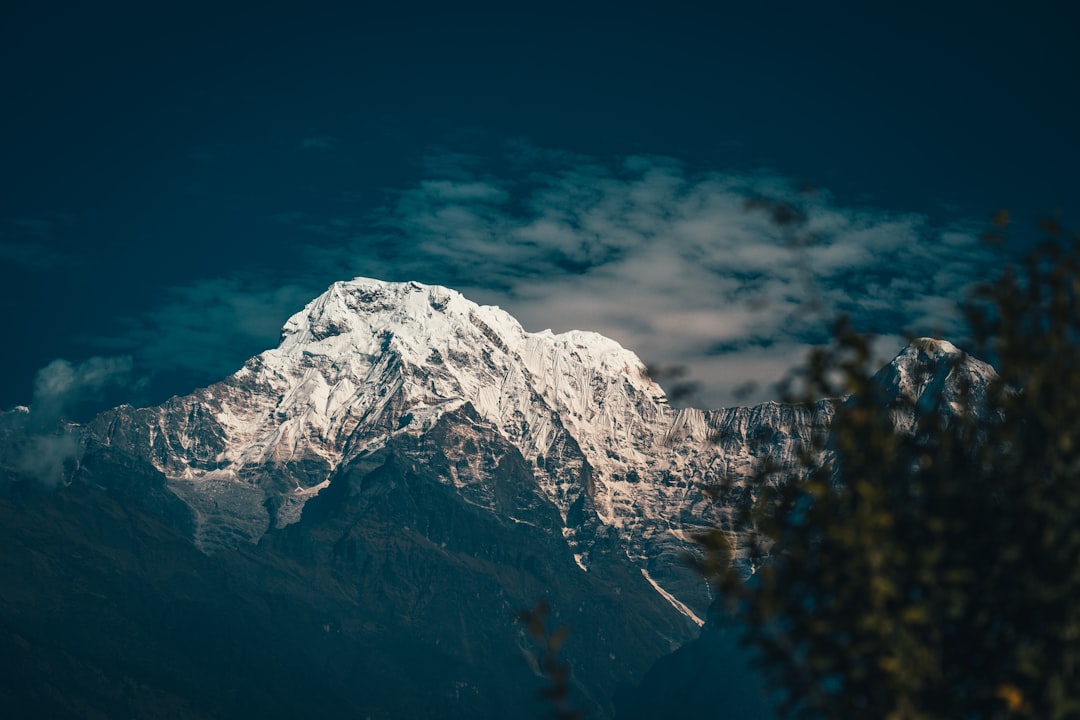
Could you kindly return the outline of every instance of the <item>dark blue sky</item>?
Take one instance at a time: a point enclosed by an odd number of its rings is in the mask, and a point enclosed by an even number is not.
[[[994,260],[958,239],[1001,206],[1009,206],[1020,227],[1058,207],[1077,225],[1077,12],[1067,3],[913,5],[765,3],[540,4],[376,3],[209,4],[8,2],[0,12],[0,283],[8,341],[0,369],[0,408],[31,401],[35,371],[60,357],[72,362],[73,378],[95,377],[74,394],[92,399],[109,383],[79,367],[90,358],[123,358],[105,401],[152,402],[220,377],[275,341],[280,322],[333,280],[358,274],[447,283],[521,316],[528,329],[583,327],[611,334],[649,361],[688,363],[706,383],[735,386],[739,371],[813,338],[789,319],[796,303],[776,261],[724,198],[809,181],[827,192],[812,202],[829,250],[814,267],[833,308],[865,313],[871,329],[898,335],[904,327],[951,328],[947,308]],[[769,298],[778,312],[761,322],[728,311],[743,298]],[[613,286],[633,288],[634,313],[600,306]],[[688,293],[680,279],[706,255],[716,268]],[[673,223],[659,228],[633,217],[647,212]],[[698,229],[709,223],[724,230],[713,244]],[[710,312],[721,325],[709,341]],[[918,276],[951,267],[931,282]],[[727,400],[725,388],[705,398]]]

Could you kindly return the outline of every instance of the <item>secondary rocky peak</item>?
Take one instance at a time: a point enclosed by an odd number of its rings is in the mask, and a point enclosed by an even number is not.
[[[931,338],[919,338],[914,340],[874,376],[887,396],[897,403],[925,410],[932,410],[939,407],[947,411],[959,411],[963,404],[963,395],[970,391],[978,398],[985,390],[987,383],[997,376],[991,365],[972,357],[948,341]]]

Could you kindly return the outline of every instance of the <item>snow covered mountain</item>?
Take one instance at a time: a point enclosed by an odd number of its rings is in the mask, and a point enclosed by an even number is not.
[[[682,561],[694,531],[722,519],[723,512],[702,490],[724,478],[747,476],[755,459],[767,454],[784,465],[796,466],[794,449],[829,418],[826,404],[813,411],[775,403],[709,412],[671,407],[639,358],[613,341],[592,332],[528,333],[505,310],[476,304],[443,287],[360,278],[335,284],[285,323],[279,346],[254,357],[226,380],[150,409],[117,408],[92,423],[91,438],[104,445],[121,442],[146,457],[166,477],[168,488],[193,510],[194,542],[207,553],[258,540],[269,530],[297,522],[306,503],[329,485],[336,472],[382,449],[394,437],[424,438],[446,415],[470,418],[437,451],[446,458],[434,476],[472,504],[529,523],[525,509],[496,506],[499,478],[490,471],[503,458],[488,439],[495,436],[521,454],[542,496],[558,510],[562,533],[582,570],[588,570],[594,544],[615,542],[662,596],[696,622],[711,598],[705,585]],[[913,364],[926,361],[927,348],[938,355],[959,352],[949,344],[908,348],[884,373],[892,392],[922,394],[927,383],[915,388]]]
[[[562,620],[574,626],[566,651],[573,657],[577,684],[597,717],[608,716],[618,683],[637,680],[655,660],[695,636],[713,598],[702,578],[685,563],[693,532],[725,521],[728,506],[708,496],[705,488],[734,478],[736,493],[756,493],[747,479],[765,456],[792,474],[799,472],[798,449],[828,424],[833,405],[808,407],[772,403],[717,411],[672,408],[634,354],[594,332],[530,333],[500,308],[476,305],[449,288],[359,278],[335,284],[285,323],[279,346],[248,360],[233,376],[155,407],[120,406],[73,430],[80,442],[77,466],[57,500],[44,495],[35,507],[44,520],[26,521],[27,534],[54,516],[52,502],[80,508],[109,507],[109,513],[82,510],[68,515],[80,534],[97,538],[82,551],[110,570],[79,582],[95,590],[78,607],[101,596],[143,597],[139,582],[159,567],[192,568],[181,585],[200,588],[201,597],[183,622],[217,624],[223,606],[232,617],[265,617],[243,631],[257,644],[287,627],[299,654],[322,667],[313,683],[336,688],[326,702],[341,703],[344,715],[466,717],[508,715],[535,684],[536,669],[520,661],[530,642],[513,622],[514,613],[549,596]],[[978,389],[994,372],[945,342],[918,340],[877,375],[884,391],[916,406],[928,389],[944,388],[947,401],[955,401],[966,382]],[[173,626],[154,619],[159,608],[174,604],[175,585],[149,584],[138,632],[153,640]],[[374,701],[370,687],[340,689],[348,666],[381,676],[384,692]],[[225,661],[196,649],[180,660],[197,679]],[[11,529],[20,548],[23,518],[38,517],[0,495],[0,512],[10,508]],[[429,668],[433,679],[421,696],[411,684],[418,662]],[[0,447],[17,436],[18,417],[0,423]],[[14,616],[20,624],[39,612],[40,602],[27,601]],[[236,694],[224,688],[216,712],[228,714]],[[62,576],[83,572],[84,564],[49,566]],[[82,660],[110,679],[109,661]],[[40,618],[44,638],[51,615]]]
[[[715,516],[701,489],[750,461],[746,438],[718,446],[713,437],[745,423],[727,414],[673,409],[636,355],[594,332],[529,333],[500,308],[476,305],[452,290],[418,284],[359,279],[336,284],[285,323],[280,346],[260,354],[226,380],[151,409],[121,407],[96,419],[91,436],[100,444],[126,443],[149,459],[167,479],[169,489],[193,508],[195,542],[207,552],[259,540],[269,529],[297,522],[304,506],[342,468],[379,450],[395,436],[424,437],[447,415],[470,415],[473,443],[442,444],[448,461],[437,478],[473,503],[494,512],[498,480],[483,471],[483,464],[500,462],[485,437],[496,435],[515,449],[530,468],[541,493],[560,513],[563,533],[582,569],[588,569],[592,544],[614,532],[625,551],[664,596],[690,616],[708,602],[707,588],[678,561],[688,546],[688,534]],[[786,417],[775,430],[789,433],[799,424]]]

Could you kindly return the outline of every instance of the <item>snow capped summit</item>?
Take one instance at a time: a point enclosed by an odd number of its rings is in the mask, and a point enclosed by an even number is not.
[[[618,425],[623,434],[633,431],[622,424],[626,396],[667,407],[662,390],[649,379],[642,361],[613,341],[594,333],[575,331],[556,335],[548,331],[528,334],[512,316],[497,307],[476,305],[450,289],[411,282],[395,283],[361,278],[335,284],[285,324],[281,346],[260,356],[263,369],[294,376],[297,365],[319,366],[322,380],[334,379],[324,416],[359,401],[357,379],[399,382],[407,410],[416,429],[425,427],[442,412],[469,402],[481,416],[493,423],[531,459],[545,445],[546,427],[535,427],[542,414],[558,413],[563,421],[590,435],[599,433],[608,445]],[[300,383],[314,380],[310,373]]]
[[[245,398],[242,411],[223,408],[216,416],[230,439],[223,460],[233,466],[294,458],[301,453],[320,457],[331,472],[342,460],[373,450],[395,433],[419,434],[430,428],[444,415],[468,404],[531,462],[549,453],[559,434],[568,432],[581,448],[592,471],[608,477],[646,462],[675,416],[660,388],[648,378],[643,362],[613,341],[592,332],[527,333],[511,315],[494,306],[481,306],[444,287],[361,279],[337,283],[286,322],[280,346],[257,357],[233,377],[240,384],[262,388],[258,412],[251,412],[251,398]],[[550,496],[565,515],[575,493],[556,478],[546,478]],[[611,503],[600,502],[611,521]]]

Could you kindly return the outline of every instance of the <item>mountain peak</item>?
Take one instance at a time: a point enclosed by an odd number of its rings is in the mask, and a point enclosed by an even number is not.
[[[590,421],[604,404],[601,385],[627,388],[660,404],[667,404],[662,390],[650,380],[641,359],[614,341],[595,333],[575,330],[556,335],[549,330],[529,334],[511,315],[496,306],[478,305],[452,289],[413,282],[396,283],[364,278],[336,283],[286,322],[280,346],[257,357],[252,367],[272,369],[282,376],[302,374],[309,379],[315,365],[324,380],[334,375],[352,395],[360,395],[358,381],[369,387],[376,381],[382,392],[393,384],[402,394],[406,405],[423,409],[470,403],[486,419],[503,428],[514,415],[530,416],[529,407],[539,402],[571,424]]]
[[[440,286],[430,286],[415,282],[389,282],[358,276],[352,280],[336,282],[287,321],[282,330],[283,346],[316,343],[342,335],[352,335],[351,340],[365,346],[368,335],[392,325],[410,325],[428,327],[431,331],[444,330],[458,320],[478,311],[512,332],[521,333],[520,325],[508,314],[496,307],[478,305],[467,300],[459,292]]]
[[[424,364],[431,359],[439,360],[432,351],[457,343],[463,352],[482,349],[483,344],[490,343],[504,352],[513,353],[538,344],[559,347],[572,353],[584,351],[593,359],[604,361],[618,355],[616,364],[632,367],[634,373],[645,376],[645,366],[633,353],[623,348],[616,342],[597,333],[577,330],[556,334],[546,330],[536,333],[527,333],[514,317],[497,306],[480,305],[467,299],[457,291],[439,285],[426,285],[415,281],[394,282],[358,277],[352,280],[336,282],[285,323],[279,351],[286,354],[305,352],[327,355],[358,352],[374,355],[392,351],[413,364]],[[481,344],[467,347],[461,343],[466,340],[479,340]]]
[[[972,357],[948,341],[925,337],[912,340],[892,361],[878,372],[876,377],[887,396],[926,411],[939,407],[958,413],[965,405],[963,399],[969,389],[978,396],[983,393],[988,382],[997,376],[991,365]]]

